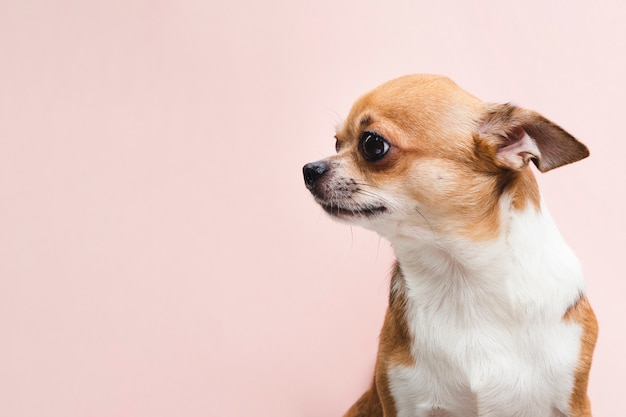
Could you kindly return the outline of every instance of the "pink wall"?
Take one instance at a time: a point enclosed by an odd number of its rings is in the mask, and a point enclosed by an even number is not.
[[[595,415],[625,416],[626,363],[624,254],[626,249],[624,103],[626,92],[626,6],[618,0],[584,6],[585,2],[413,1],[364,2],[339,0],[247,2],[117,0],[104,2],[5,0],[0,5],[0,415],[8,417],[208,416],[339,416],[369,382],[386,296],[391,253],[387,243],[371,233],[331,222],[313,202],[302,184],[301,165],[333,152],[333,129],[359,94],[392,77],[411,72],[443,73],[485,100],[514,102],[540,111],[576,135],[592,149],[592,158],[544,175],[540,181],[554,216],[585,267],[590,297],[602,326],[590,384]]]

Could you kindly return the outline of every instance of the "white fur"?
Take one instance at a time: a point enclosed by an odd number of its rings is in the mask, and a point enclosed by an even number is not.
[[[413,355],[415,359],[415,366],[399,366],[389,370],[389,378],[399,417],[445,416],[464,417],[543,417],[568,415],[568,398],[572,390],[582,331],[580,325],[563,321],[564,312],[576,302],[583,291],[582,272],[576,257],[561,237],[546,209],[537,210],[532,207],[523,212],[509,211],[509,202],[505,197],[502,202],[502,232],[497,240],[479,244],[456,238],[435,237],[424,239],[425,232],[419,233],[417,239],[396,235],[388,229],[386,234],[393,244],[405,279],[404,289],[407,293],[408,326],[414,337]]]

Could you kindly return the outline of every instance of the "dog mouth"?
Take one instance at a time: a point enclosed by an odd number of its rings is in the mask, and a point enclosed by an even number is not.
[[[387,208],[381,205],[369,205],[347,208],[336,204],[318,201],[318,202],[326,212],[332,216],[341,218],[354,217],[371,217],[386,212]]]

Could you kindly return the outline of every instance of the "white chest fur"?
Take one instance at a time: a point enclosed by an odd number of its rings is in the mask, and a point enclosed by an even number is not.
[[[479,244],[455,240],[420,243],[398,239],[394,244],[404,278],[402,291],[406,291],[407,307],[406,316],[409,329],[413,336],[412,353],[416,363],[411,366],[396,366],[388,369],[390,388],[396,404],[398,417],[444,416],[465,417],[546,417],[567,415],[569,397],[573,386],[582,330],[578,324],[563,321],[563,317],[568,308],[576,302],[583,290],[583,281],[579,263],[560,235],[547,212],[532,209],[508,219],[500,240]]]

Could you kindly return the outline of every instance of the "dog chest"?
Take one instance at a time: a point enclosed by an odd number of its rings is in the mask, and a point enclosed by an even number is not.
[[[399,416],[448,416],[452,417],[493,416],[503,417],[560,416],[566,413],[579,353],[581,330],[579,325],[561,322],[523,324],[504,326],[500,323],[476,323],[472,326],[466,323],[462,326],[450,319],[429,317],[428,313],[422,312],[421,320],[412,322],[410,326],[415,336],[412,351],[415,363],[409,366],[390,366],[387,370],[391,390]]]

